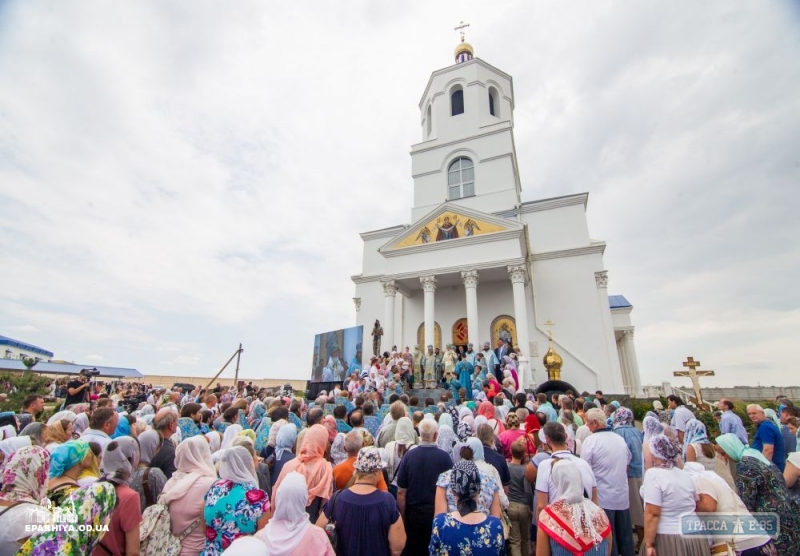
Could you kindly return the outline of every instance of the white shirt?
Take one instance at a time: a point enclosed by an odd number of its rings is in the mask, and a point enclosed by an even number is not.
[[[112,439],[104,431],[91,429],[86,429],[81,436],[81,440],[88,442],[94,442],[100,445],[104,449],[111,443]]]
[[[26,539],[32,535],[31,531],[25,531],[25,525],[40,525],[51,524],[52,516],[46,506],[41,506],[27,502],[24,502],[5,511],[0,518],[0,554],[16,554],[21,545],[16,542],[20,539]],[[0,511],[6,508],[0,507]]]
[[[590,499],[592,495],[592,491],[596,486],[596,480],[591,468],[588,463],[570,453],[567,449],[553,453],[550,458],[541,462],[538,466],[535,490],[539,492],[548,492],[548,502],[554,502],[559,494],[554,483],[550,476],[551,467],[553,462],[553,458],[568,459],[574,462],[578,468],[582,476],[585,493]],[[627,476],[624,483],[627,485]]]
[[[745,516],[751,515],[742,501],[730,488],[721,477],[711,477],[704,474],[693,478],[698,497],[702,494],[708,495],[717,502],[716,512]],[[736,549],[742,551],[761,546],[770,540],[767,534],[760,535],[751,535],[745,536],[737,533],[735,540]],[[723,544],[723,540],[730,540],[719,537],[713,539],[714,545]]]
[[[602,508],[608,510],[625,510],[630,508],[627,475],[627,468],[631,460],[632,456],[624,439],[610,430],[593,433],[583,441],[581,456],[591,467],[597,482],[598,498],[598,505]]]
[[[671,421],[671,426],[679,431],[685,432],[687,424],[690,420],[695,418],[694,414],[684,405],[679,405],[674,411],[673,417]]]
[[[667,468],[652,467],[645,472],[643,484],[640,490],[644,502],[660,507],[660,517],[657,529],[657,534],[681,535],[680,515],[688,513],[694,514],[696,489],[690,475],[677,467]]]

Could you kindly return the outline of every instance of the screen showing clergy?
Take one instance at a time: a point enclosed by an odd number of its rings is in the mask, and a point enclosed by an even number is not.
[[[344,329],[317,334],[315,338],[311,382],[340,382],[352,372],[360,372],[362,368],[362,349],[363,325]]]

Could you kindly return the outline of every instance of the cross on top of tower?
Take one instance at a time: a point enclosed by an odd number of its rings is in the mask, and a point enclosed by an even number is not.
[[[465,42],[465,29],[471,25],[468,23],[465,24],[462,20],[459,25],[453,29],[460,32],[461,42]]]
[[[547,325],[547,330],[549,337],[550,341],[551,340],[553,339],[552,334],[552,326],[555,326],[555,323],[550,320],[548,320],[544,323],[546,327]]]

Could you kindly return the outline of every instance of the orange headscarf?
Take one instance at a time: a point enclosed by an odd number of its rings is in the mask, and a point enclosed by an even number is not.
[[[495,409],[492,403],[487,401],[485,401],[480,403],[477,411],[478,415],[483,415],[488,420],[495,419]]]
[[[333,477],[331,464],[323,458],[328,442],[328,431],[324,426],[317,424],[309,428],[304,434],[298,457],[291,460],[285,464],[273,489],[273,493],[278,493],[279,486],[288,473],[296,471],[304,477],[308,486],[308,497],[307,506],[311,504],[317,495],[326,500],[332,496]]]

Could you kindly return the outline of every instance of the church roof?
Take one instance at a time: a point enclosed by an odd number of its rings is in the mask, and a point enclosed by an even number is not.
[[[609,300],[610,308],[613,309],[628,308],[632,308],[632,304],[622,295],[610,295]]]
[[[4,336],[0,334],[0,345],[6,345],[41,355],[48,357],[53,357],[54,353],[39,347]]]
[[[31,370],[38,373],[61,375],[78,375],[82,369],[89,368],[95,368],[100,372],[99,376],[103,377],[124,378],[143,378],[144,375],[136,369],[86,365],[70,363],[56,363],[39,361]],[[0,359],[0,371],[26,371],[27,369],[21,360],[9,359]]]

